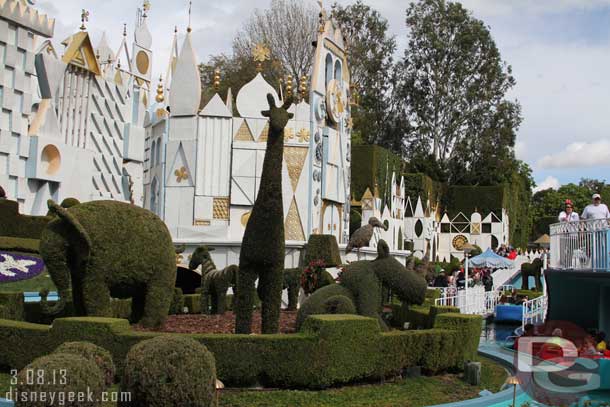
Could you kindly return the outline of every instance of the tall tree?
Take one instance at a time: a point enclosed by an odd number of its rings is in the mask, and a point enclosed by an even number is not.
[[[310,74],[313,59],[312,44],[318,24],[318,14],[312,4],[298,0],[272,0],[270,8],[262,10],[257,9],[239,32],[234,40],[233,47],[234,54],[239,57],[250,56],[254,47],[260,43],[266,44],[270,50],[272,59],[277,59],[288,73],[292,75],[297,84],[300,77]]]
[[[406,23],[410,33],[409,42],[402,60],[397,66],[396,96],[402,104],[402,112],[411,124],[403,141],[405,148],[411,156],[426,152],[431,153],[445,168],[454,159],[471,159],[462,164],[467,167],[472,167],[476,164],[477,154],[465,154],[468,150],[477,149],[490,137],[499,137],[491,133],[500,129],[505,133],[498,141],[503,148],[514,146],[514,131],[520,122],[520,109],[518,103],[506,100],[506,93],[515,85],[510,66],[503,62],[487,26],[481,21],[473,17],[460,3],[443,0],[422,0],[411,4],[407,10]]]
[[[333,7],[332,16],[341,26],[342,32],[348,43],[348,62],[350,70],[351,82],[359,100],[359,105],[352,110],[354,138],[369,143],[377,143],[391,148],[394,143],[392,136],[392,126],[395,124],[391,100],[391,89],[393,60],[392,56],[396,49],[396,39],[388,33],[388,22],[375,10],[359,0],[356,3],[343,7],[335,3]]]

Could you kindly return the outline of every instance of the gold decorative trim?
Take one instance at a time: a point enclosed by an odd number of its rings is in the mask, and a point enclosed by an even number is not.
[[[251,211],[247,211],[249,212],[245,212],[241,217],[241,223],[244,228],[245,228],[250,217],[251,213]]]
[[[284,159],[286,163],[288,172],[293,190],[296,191],[299,179],[302,172],[305,161],[307,154],[307,148],[299,147],[284,147]]]
[[[302,224],[295,198],[293,197],[286,219],[285,224],[285,230],[286,240],[303,241],[305,240],[305,236],[303,230]]]
[[[237,132],[234,139],[236,141],[254,141],[254,138],[245,120],[244,120]]]
[[[269,128],[269,123],[267,122],[260,135],[257,141],[260,142],[267,142],[268,138]]]
[[[225,220],[229,220],[229,197],[214,197],[213,200],[213,219]]]
[[[188,173],[186,169],[187,168],[183,166],[173,172],[176,177],[176,181],[177,183],[181,183],[183,180],[187,180],[188,178]]]
[[[193,223],[194,226],[208,226],[212,223],[211,222],[210,220],[196,219],[195,219]]]

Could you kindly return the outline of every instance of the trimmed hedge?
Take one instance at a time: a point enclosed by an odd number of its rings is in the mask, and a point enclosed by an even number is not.
[[[31,253],[39,253],[39,239],[35,239],[29,238],[18,237],[0,236],[0,250],[16,252]]]
[[[175,287],[173,291],[173,295],[171,305],[170,303],[169,315],[176,315],[183,314],[183,310],[185,302],[184,301],[184,296],[181,288]]]
[[[102,372],[93,361],[80,355],[64,353],[55,353],[36,359],[18,373],[17,393],[37,394],[37,401],[23,400],[18,396],[15,401],[15,407],[42,407],[62,405],[78,407],[101,406],[101,394],[106,388]],[[86,396],[82,399],[74,398],[70,400],[69,393],[78,394],[91,394],[92,398],[88,401]],[[50,404],[51,397],[56,397],[54,403]],[[32,372],[34,372],[34,380],[30,380]],[[63,397],[63,403],[58,399]],[[41,385],[39,378],[43,379]]]
[[[23,215],[19,213],[19,205],[15,200],[0,199],[0,229],[2,236],[33,239],[40,239],[43,230],[52,217],[44,216],[33,216]]]
[[[460,337],[459,348],[463,350],[463,356],[465,360],[474,360],[476,356],[480,338],[480,334],[482,326],[482,317],[478,315],[467,315],[452,313],[446,313],[437,316],[434,323],[434,328],[445,329],[458,332]]]
[[[190,337],[205,345],[215,357],[218,377],[227,385],[251,385],[257,383],[269,386],[288,387],[321,388],[354,381],[392,376],[406,367],[421,366],[427,371],[437,372],[449,369],[460,369],[476,348],[471,348],[478,343],[482,319],[460,314],[443,314],[436,317],[435,329],[420,331],[412,330],[381,333],[376,319],[352,315],[318,315],[309,317],[303,325],[302,331],[295,334],[249,335],[177,334],[162,334],[173,336]],[[0,353],[0,366],[21,368],[37,357],[47,354],[65,341],[89,341],[112,352],[118,375],[122,375],[125,357],[132,346],[141,341],[161,335],[157,332],[133,331],[127,320],[107,318],[77,317],[56,319],[51,327],[0,319],[0,342],[7,351]]]
[[[111,354],[106,350],[92,343],[86,342],[65,342],[55,349],[54,353],[64,353],[82,356],[82,357],[95,363],[102,372],[106,385],[109,386],[114,382],[115,368]]]
[[[307,244],[304,261],[305,265],[309,265],[311,261],[319,260],[323,260],[326,267],[335,267],[342,264],[339,247],[335,235],[318,235],[312,234],[309,238]]]
[[[405,322],[410,322],[410,329],[430,329],[434,327],[438,315],[449,313],[459,313],[459,308],[447,306],[418,306],[416,305],[407,307],[398,305],[392,305],[392,325],[398,328],[403,328]]]
[[[24,300],[23,293],[19,292],[0,292],[0,305],[3,309],[3,316],[2,318],[14,320],[24,320],[25,315],[24,306]]]
[[[200,299],[201,295],[199,294],[187,294],[183,296],[184,304],[184,306],[188,308],[188,313],[191,314],[196,314],[201,313],[201,301]]]
[[[162,335],[139,343],[131,348],[127,354],[125,370],[121,383],[121,391],[131,393],[131,400],[127,402],[118,404],[122,406],[145,407],[183,406],[196,407],[206,407],[215,405],[214,400],[215,393],[216,371],[214,358],[207,348],[192,338],[187,337]]]

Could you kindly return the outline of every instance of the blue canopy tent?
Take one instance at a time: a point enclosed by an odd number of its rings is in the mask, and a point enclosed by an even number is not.
[[[485,252],[468,260],[470,266],[475,267],[503,268],[510,268],[514,266],[513,261],[506,258],[498,255],[488,248]]]

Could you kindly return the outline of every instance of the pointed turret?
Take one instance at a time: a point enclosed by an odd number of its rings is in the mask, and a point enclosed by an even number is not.
[[[192,45],[191,31],[187,31],[183,45],[179,56],[177,60],[174,74],[172,78],[171,91],[169,97],[169,105],[172,116],[185,116],[196,115],[199,108],[201,97],[201,84],[196,55]]]

